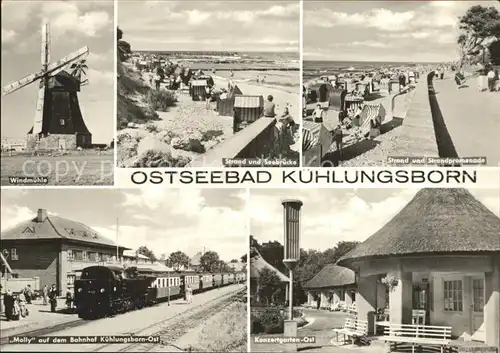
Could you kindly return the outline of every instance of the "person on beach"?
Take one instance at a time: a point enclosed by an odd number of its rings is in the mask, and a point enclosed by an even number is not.
[[[261,76],[257,75],[256,82],[258,85],[260,82],[260,77]]]
[[[192,303],[192,289],[190,285],[188,284],[186,287],[186,300],[187,304],[188,304]]]
[[[263,111],[264,117],[268,117],[273,118],[276,116],[275,111],[275,103],[273,102],[273,98],[274,99],[272,95],[269,95],[266,102],[264,102],[264,107]]]
[[[230,79],[233,79],[234,77],[234,73],[232,69],[230,71]]]
[[[32,299],[33,294],[32,289],[30,284],[28,284],[26,289],[25,291],[25,295],[26,303],[31,305]]]
[[[321,104],[317,104],[317,105],[312,115],[314,122],[318,123],[322,123],[323,121],[323,110],[321,106]]]
[[[262,80],[261,81],[262,84],[266,83],[265,82],[266,76],[263,76]]]
[[[338,152],[339,150],[339,156],[342,156],[343,154],[343,132],[340,124],[339,123],[333,131],[333,136],[336,144],[336,148]]]
[[[161,78],[159,74],[156,74],[154,79],[155,81],[155,86],[156,90],[160,90],[160,88]]]
[[[206,109],[209,110],[211,106],[211,102],[212,94],[210,86],[207,85],[205,88],[205,95],[206,105]]]

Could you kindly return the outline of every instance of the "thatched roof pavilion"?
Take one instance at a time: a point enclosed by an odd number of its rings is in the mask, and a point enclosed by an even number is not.
[[[307,289],[331,288],[351,285],[355,284],[355,273],[350,269],[333,264],[328,264],[311,279],[302,286]]]
[[[269,270],[278,276],[282,282],[289,282],[289,278],[282,273],[273,266],[266,261],[255,248],[252,248],[250,255],[250,279],[257,279],[260,277],[260,273],[265,269]]]
[[[500,218],[487,208],[464,189],[422,189],[415,196],[404,208],[385,225],[366,240],[338,261],[338,265],[345,265],[355,260],[378,257],[397,256],[416,254],[439,254],[491,252],[500,252]]]

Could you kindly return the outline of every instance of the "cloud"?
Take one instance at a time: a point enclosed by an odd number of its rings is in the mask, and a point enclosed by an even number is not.
[[[17,34],[14,30],[7,30],[3,28],[2,27],[2,32],[1,36],[2,44],[7,43],[13,42]]]
[[[96,85],[94,84],[100,85],[104,85],[108,86],[110,85],[114,85],[115,73],[112,71],[106,71],[98,70],[91,68],[90,67],[87,71],[87,77],[89,81],[89,84]]]
[[[1,207],[1,230],[3,231],[13,227],[20,223],[28,220],[33,218],[34,212],[30,208],[23,206],[19,206],[15,205],[11,207]]]

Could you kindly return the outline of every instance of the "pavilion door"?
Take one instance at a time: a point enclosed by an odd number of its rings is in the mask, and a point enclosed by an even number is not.
[[[485,284],[484,277],[472,277],[472,304],[473,308],[472,313],[472,339],[475,340],[485,342],[484,314],[485,294]]]

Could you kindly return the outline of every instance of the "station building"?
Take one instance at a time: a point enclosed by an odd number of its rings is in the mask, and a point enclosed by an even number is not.
[[[45,285],[50,286],[54,283],[62,296],[68,289],[72,289],[79,272],[85,267],[93,265],[102,265],[108,263],[119,263],[125,260],[132,262],[137,258],[135,254],[130,253],[123,259],[124,251],[130,250],[111,241],[86,225],[76,221],[48,214],[46,209],[39,209],[34,218],[23,222],[1,233],[1,247],[13,272],[19,277],[33,278],[38,276],[41,289]],[[145,261],[140,254],[140,259]]]
[[[384,307],[388,309],[388,322],[392,324],[412,324],[414,310],[425,311],[424,319],[425,325],[452,326],[452,337],[482,342],[500,350],[500,218],[483,205],[464,189],[423,189],[389,222],[365,241],[339,260],[338,264],[355,270],[357,283],[356,304],[358,316],[364,320],[373,318],[372,313]],[[389,283],[388,298],[377,295],[381,277],[386,279],[383,283]],[[369,328],[372,332],[374,327],[369,321]]]
[[[312,278],[303,285],[303,287],[307,295],[307,305],[315,308],[319,305],[320,308],[327,309],[333,309],[342,303],[347,307],[352,306],[355,302],[356,285],[355,280],[355,273],[350,269],[333,264],[328,264]]]

